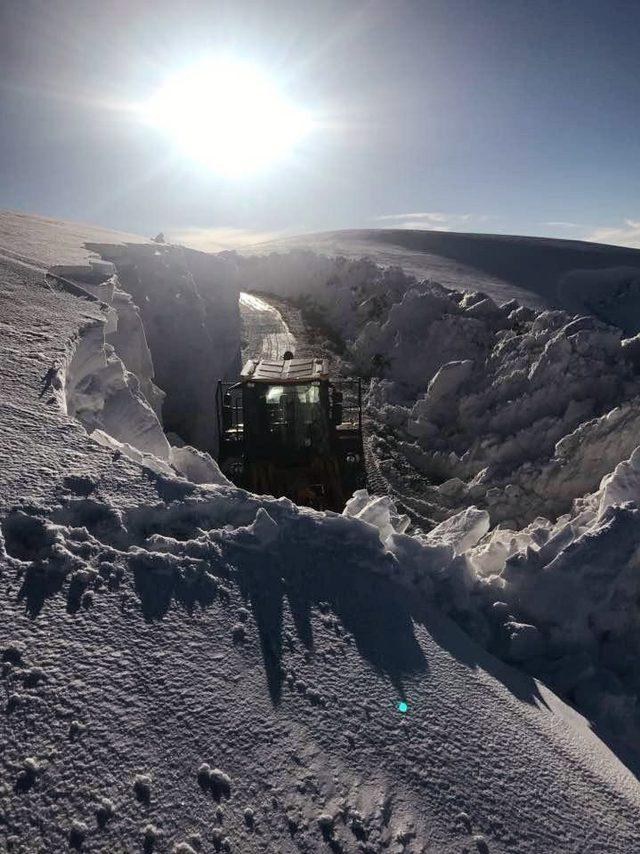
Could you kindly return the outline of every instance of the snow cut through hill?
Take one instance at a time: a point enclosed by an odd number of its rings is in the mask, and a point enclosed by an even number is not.
[[[532,677],[500,663],[460,630],[440,609],[443,586],[466,580],[468,554],[481,544],[487,518],[481,509],[420,537],[408,536],[389,498],[371,502],[361,494],[344,515],[322,513],[218,483],[201,485],[157,465],[157,455],[138,458],[119,440],[96,442],[97,430],[109,437],[111,394],[131,398],[154,414],[152,382],[169,396],[182,392],[171,380],[171,364],[154,321],[173,295],[177,330],[200,319],[175,365],[176,374],[216,344],[205,331],[216,318],[216,286],[245,287],[243,264],[228,256],[215,260],[152,247],[111,250],[121,305],[134,295],[152,362],[139,358],[139,378],[118,343],[113,305],[63,281],[47,278],[21,245],[19,261],[0,261],[0,367],[3,393],[0,402],[0,643],[3,701],[0,767],[0,836],[7,851],[58,850],[240,851],[449,852],[632,851],[640,842],[638,782],[573,711]],[[355,266],[363,283],[389,283],[390,295],[401,297],[407,281],[403,274]],[[606,492],[617,503],[634,477],[625,469]],[[102,359],[99,335],[72,369],[83,334],[102,329]],[[321,259],[317,282],[334,267]],[[213,363],[218,374],[229,367],[220,359]],[[201,429],[191,418],[182,429]],[[92,360],[98,370],[81,371]]]
[[[631,767],[638,768],[640,725],[636,700],[640,689],[633,664],[638,652],[638,616],[634,583],[635,515],[640,498],[632,456],[638,444],[640,385],[637,336],[630,338],[591,315],[572,316],[559,310],[539,312],[513,301],[497,305],[487,294],[455,292],[429,280],[419,281],[398,268],[382,269],[369,260],[332,259],[305,251],[241,259],[244,275],[310,309],[346,341],[354,372],[373,377],[367,401],[378,465],[400,507],[424,528],[423,536],[399,543],[385,537],[388,547],[402,556],[406,580],[426,593],[493,652],[539,676],[583,711]],[[607,484],[619,464],[626,473],[626,490],[614,492]],[[381,531],[388,532],[388,520],[381,520]],[[459,542],[449,543],[454,528]],[[421,538],[426,551],[415,546]]]

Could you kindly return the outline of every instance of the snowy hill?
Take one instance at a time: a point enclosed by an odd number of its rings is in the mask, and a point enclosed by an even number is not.
[[[219,373],[240,344],[236,297],[248,274],[235,260],[149,245],[116,234],[10,215],[3,222],[0,276],[0,638],[2,710],[0,717],[0,846],[10,852],[81,850],[86,851],[389,852],[629,852],[640,848],[640,790],[637,780],[593,733],[584,719],[529,675],[498,662],[452,623],[437,606],[436,576],[453,584],[464,574],[464,550],[472,549],[487,529],[475,523],[433,532],[432,540],[403,534],[386,501],[370,503],[361,495],[344,515],[312,511],[282,499],[250,495],[228,484],[208,455],[171,445],[159,420],[156,381],[181,412],[185,381],[208,354]],[[344,277],[359,274],[403,297],[409,281],[394,274],[383,276],[362,265]],[[79,265],[70,280],[44,276],[43,265]],[[473,301],[446,309],[466,318],[484,311]],[[319,288],[336,269],[321,260],[315,282]],[[631,481],[621,476],[608,491],[612,502]],[[203,422],[189,417],[180,428],[197,436]],[[550,322],[541,330],[544,343],[556,334]],[[229,337],[206,336],[212,322]]]
[[[572,312],[591,311],[619,325],[624,321],[626,332],[640,332],[640,250],[584,242],[555,239],[403,229],[361,229],[310,234],[273,241],[254,247],[255,251],[261,252],[308,248],[321,254],[359,258],[365,256],[383,266],[396,265],[419,279],[428,278],[453,289],[485,292],[499,303],[514,299],[523,304],[536,308],[561,308]],[[629,303],[635,316],[629,320]],[[631,281],[633,294],[627,293]]]
[[[96,226],[76,223],[10,211],[0,211],[0,255],[45,269],[57,265],[86,265],[91,258],[97,260],[99,256],[87,249],[86,244],[103,242],[121,245],[125,243],[149,243],[149,239],[136,235],[114,231]]]

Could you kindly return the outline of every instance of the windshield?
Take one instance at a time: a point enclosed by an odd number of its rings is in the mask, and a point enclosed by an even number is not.
[[[256,402],[256,425],[247,424],[247,428],[255,435],[255,441],[283,449],[300,450],[310,447],[324,452],[328,447],[328,423],[326,409],[321,403],[321,384],[312,382],[299,384],[255,386]]]
[[[317,385],[307,384],[303,385],[284,386],[280,385],[267,386],[266,391],[265,400],[268,405],[279,405],[283,402],[289,400],[298,404],[312,404],[319,403],[319,388]]]

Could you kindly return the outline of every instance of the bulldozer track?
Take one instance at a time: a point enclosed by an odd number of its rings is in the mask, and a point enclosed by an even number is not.
[[[369,492],[378,495],[390,495],[392,492],[390,485],[380,470],[377,458],[373,449],[373,435],[369,418],[363,418],[363,446],[366,475],[367,488]]]
[[[374,495],[388,495],[393,499],[399,511],[409,516],[413,529],[417,531],[426,532],[430,530],[438,523],[437,510],[433,505],[415,496],[411,496],[391,483],[382,471],[378,457],[374,450],[373,445],[377,431],[375,423],[370,417],[363,417],[363,449],[368,491]]]

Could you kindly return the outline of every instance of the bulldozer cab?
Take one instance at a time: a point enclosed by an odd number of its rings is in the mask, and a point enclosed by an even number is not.
[[[361,393],[359,381],[330,382],[327,360],[314,358],[302,359],[287,358],[280,360],[250,360],[243,369],[239,383],[219,383],[217,404],[221,442],[220,461],[222,469],[237,485],[259,492],[288,496],[297,502],[323,509],[341,509],[352,492],[362,484],[359,475],[362,468]]]

